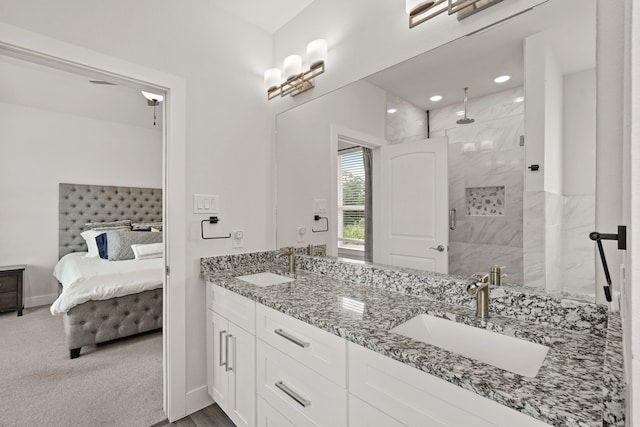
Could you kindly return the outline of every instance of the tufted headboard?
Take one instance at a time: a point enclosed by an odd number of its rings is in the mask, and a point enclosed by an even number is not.
[[[162,190],[151,188],[127,187],[73,184],[59,183],[59,258],[71,252],[79,252],[87,250],[86,244],[80,234],[84,231],[84,225],[89,222],[106,222],[129,219],[133,222],[162,222]]]

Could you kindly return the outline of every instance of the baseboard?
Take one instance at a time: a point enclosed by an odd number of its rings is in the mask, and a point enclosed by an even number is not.
[[[28,297],[24,298],[23,303],[26,308],[41,306],[46,305],[51,305],[57,298],[59,294],[52,294],[48,295],[41,295],[32,297]]]
[[[213,399],[209,395],[207,391],[207,386],[205,385],[198,388],[189,391],[186,395],[185,403],[186,415],[189,415],[202,409],[214,403]]]

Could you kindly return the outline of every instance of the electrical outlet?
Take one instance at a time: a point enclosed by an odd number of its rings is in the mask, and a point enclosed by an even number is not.
[[[243,248],[244,232],[243,230],[234,230],[232,234],[232,248]]]
[[[307,231],[306,227],[299,227],[297,228],[298,234],[297,242],[300,243],[304,242],[304,236],[305,236]]]

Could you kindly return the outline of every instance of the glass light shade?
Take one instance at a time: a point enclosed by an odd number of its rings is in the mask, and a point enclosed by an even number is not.
[[[429,6],[435,2],[432,0],[424,1],[426,0],[406,0],[406,13],[409,15],[420,6]]]
[[[272,88],[277,87],[281,84],[282,80],[281,73],[280,69],[276,68],[272,68],[265,71],[264,75],[264,79],[265,89],[269,90]]]
[[[327,57],[328,48],[326,40],[322,39],[317,39],[310,42],[307,46],[307,60],[309,64],[310,68],[314,68],[318,66],[326,61]]]
[[[141,91],[144,97],[150,101],[153,101],[162,102],[164,98],[164,96],[162,95],[151,93],[152,92]]]
[[[286,80],[296,77],[302,72],[302,59],[300,55],[291,55],[286,57],[284,61],[283,74]]]

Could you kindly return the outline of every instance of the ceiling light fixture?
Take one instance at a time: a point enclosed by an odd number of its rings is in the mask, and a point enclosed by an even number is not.
[[[308,90],[314,87],[313,79],[324,72],[328,49],[326,40],[322,39],[318,39],[311,42],[307,45],[306,58],[310,69],[302,71],[302,57],[299,55],[290,55],[285,58],[282,71],[277,68],[272,68],[265,71],[264,76],[264,82],[269,101],[278,96],[282,97],[288,95],[295,96]]]
[[[441,101],[444,98],[440,95],[435,95],[430,97],[430,101],[435,102]]]
[[[156,106],[160,104],[159,103],[163,101],[164,97],[163,95],[151,93],[152,92],[141,91],[142,95],[147,99],[147,105],[149,106],[153,106],[154,108],[154,127],[156,124]]]
[[[524,101],[524,97],[522,96],[518,97],[517,97],[513,99],[513,102],[516,103],[520,103]]]
[[[501,75],[503,76],[496,77],[494,80],[495,83],[503,83],[509,80],[510,80],[511,77],[508,75]]]
[[[395,108],[389,108],[387,111],[388,114],[395,114],[397,111],[397,109]]]
[[[405,8],[406,12],[409,16],[409,28],[412,28],[446,11],[450,15],[457,14],[457,19],[461,20],[478,12],[502,1],[503,0],[410,0],[406,0]]]

